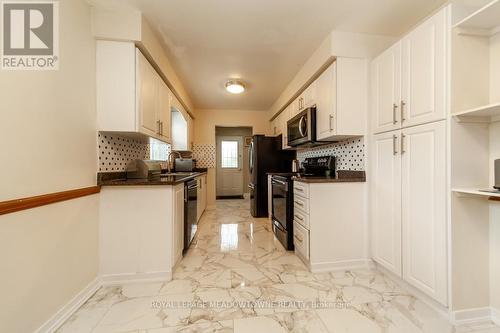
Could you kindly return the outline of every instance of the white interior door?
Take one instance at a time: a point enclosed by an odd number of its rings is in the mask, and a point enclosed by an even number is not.
[[[243,167],[242,163],[243,159],[243,137],[221,136],[217,138],[217,196],[238,196],[243,195]]]
[[[401,277],[402,275],[402,262],[401,253],[402,249],[401,220],[401,159],[399,145],[400,131],[394,131],[376,135],[373,142],[373,166],[372,191],[373,195],[372,204],[372,214],[373,218],[372,229],[372,251],[374,260],[387,269]]]
[[[403,130],[402,177],[402,202],[403,254],[403,278],[414,286],[420,289],[444,305],[447,305],[447,232],[446,209],[446,140],[445,121],[418,126]]]

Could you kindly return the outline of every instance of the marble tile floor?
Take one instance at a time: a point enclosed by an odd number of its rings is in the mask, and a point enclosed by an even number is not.
[[[249,212],[249,202],[244,200],[217,201],[217,209],[205,212],[199,225],[199,232],[191,247],[174,272],[172,281],[153,283],[132,284],[100,288],[57,332],[86,333],[116,333],[120,332],[149,333],[191,332],[248,333],[300,332],[361,333],[470,333],[500,333],[500,329],[492,324],[454,327],[436,312],[403,290],[381,273],[373,270],[362,270],[314,274],[309,272],[299,258],[284,249],[274,236],[268,219],[253,219]]]

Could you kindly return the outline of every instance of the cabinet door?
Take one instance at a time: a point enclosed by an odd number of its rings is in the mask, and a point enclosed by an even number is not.
[[[316,81],[315,81],[308,86],[301,96],[303,100],[303,108],[307,108],[313,106],[316,102],[315,98],[316,96]]]
[[[137,76],[138,102],[138,110],[139,130],[145,134],[155,136],[159,135],[159,124],[157,112],[158,106],[159,76],[139,50],[137,50],[138,71]]]
[[[300,105],[299,98],[297,98],[291,103],[289,107],[290,107],[290,111],[291,115],[292,118],[298,114],[300,110]]]
[[[202,189],[203,191],[202,179],[203,178],[199,177],[196,179],[197,181],[197,221],[199,221],[201,217],[202,213]]]
[[[316,127],[317,135],[317,139],[320,140],[327,138],[335,134],[335,124],[336,102],[336,72],[337,64],[333,63],[316,81],[315,87],[316,93],[316,112],[317,122]]]
[[[175,187],[174,192],[174,214],[173,219],[174,223],[173,234],[173,250],[172,252],[174,257],[172,261],[173,264],[177,263],[180,258],[182,257],[182,253],[184,244],[184,185],[180,184]]]
[[[374,59],[371,65],[372,105],[372,123],[374,134],[397,129],[401,128],[400,119],[400,114],[399,110],[401,99],[401,44],[399,42]]]
[[[447,300],[447,252],[446,199],[446,140],[445,121],[442,121],[403,130],[402,139],[402,198],[403,255],[403,276],[405,280],[446,306]]]
[[[289,105],[282,113],[282,121],[281,125],[282,129],[281,128],[282,136],[282,148],[284,149],[291,148],[288,146],[288,142],[287,123],[289,119],[290,121],[291,115],[291,108]]]
[[[401,238],[401,159],[399,148],[400,131],[395,131],[376,135],[373,140],[373,176],[371,185],[372,189],[372,246],[373,259],[378,263],[398,276],[402,277]]]
[[[447,9],[441,11],[423,23],[402,40],[402,93],[401,110],[403,127],[412,126],[438,120],[445,118],[446,88],[446,47],[447,39],[446,35],[447,17]]]
[[[206,210],[207,206],[207,175],[203,175],[202,178],[202,186],[203,184],[202,193],[202,213]]]
[[[160,78],[159,87],[159,106],[158,113],[159,111],[160,131],[160,135],[163,140],[170,142],[171,140],[171,112],[170,95],[170,91],[165,83]]]
[[[275,133],[274,133],[276,136],[282,134],[282,129],[283,131],[282,125],[283,117],[283,113],[282,111],[275,119]]]

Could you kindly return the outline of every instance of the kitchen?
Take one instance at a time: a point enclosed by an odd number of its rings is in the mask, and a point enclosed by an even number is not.
[[[237,2],[67,0],[39,2],[2,2],[3,53],[0,73],[4,167],[0,205],[0,238],[3,268],[0,332],[24,332],[500,332],[499,202],[500,198],[499,53],[500,0],[455,1],[435,0],[396,2],[384,0],[368,11],[369,1],[348,4],[337,1]],[[50,49],[34,55],[44,60],[28,69],[22,62],[36,46]],[[38,20],[25,26],[14,20]]]

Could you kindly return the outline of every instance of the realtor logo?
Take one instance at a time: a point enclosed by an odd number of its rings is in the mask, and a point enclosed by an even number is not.
[[[1,68],[7,70],[57,70],[59,61],[58,48],[58,2],[54,1],[4,1],[1,3],[2,15],[2,51]]]

